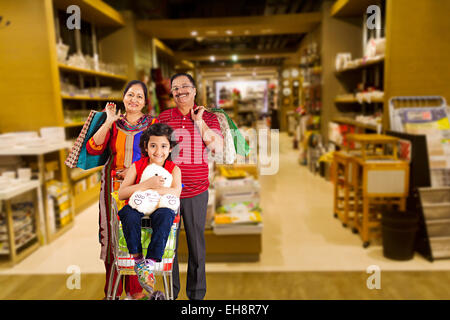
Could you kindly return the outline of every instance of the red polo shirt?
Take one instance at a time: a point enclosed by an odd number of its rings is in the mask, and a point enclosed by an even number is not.
[[[172,108],[161,113],[158,118],[159,122],[168,124],[173,128],[178,144],[172,152],[172,161],[181,169],[183,189],[180,198],[191,198],[207,190],[209,186],[208,173],[208,155],[205,144],[202,139],[198,130],[191,117],[190,112],[186,115],[182,115],[178,108]],[[202,117],[209,128],[213,130],[221,136],[220,125],[216,116],[212,113],[204,111]]]

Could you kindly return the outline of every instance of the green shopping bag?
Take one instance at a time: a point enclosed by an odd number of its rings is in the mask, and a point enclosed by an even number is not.
[[[233,121],[223,109],[219,108],[211,108],[211,112],[215,113],[219,112],[225,115],[227,119],[230,128],[234,143],[235,149],[237,154],[244,156],[248,155],[250,151],[250,148],[246,141]]]

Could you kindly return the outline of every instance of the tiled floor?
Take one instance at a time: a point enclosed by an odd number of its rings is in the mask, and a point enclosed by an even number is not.
[[[363,250],[360,238],[348,229],[343,228],[338,220],[333,218],[332,209],[333,196],[331,183],[309,172],[307,168],[298,164],[298,151],[292,149],[291,139],[286,134],[280,134],[280,171],[275,175],[261,177],[263,218],[264,226],[262,241],[262,252],[259,263],[207,263],[207,272],[268,272],[287,271],[291,272],[302,271],[365,271],[371,265],[378,265],[382,271],[415,271],[450,270],[450,259],[430,262],[417,254],[413,260],[402,262],[384,259],[381,244],[374,244]],[[82,273],[104,273],[104,266],[99,257],[99,246],[97,238],[98,212],[96,203],[76,217],[75,226],[70,230],[52,243],[41,248],[13,268],[0,270],[0,274],[65,274],[70,266],[74,265],[79,267]],[[185,265],[181,265],[181,270],[185,270]]]

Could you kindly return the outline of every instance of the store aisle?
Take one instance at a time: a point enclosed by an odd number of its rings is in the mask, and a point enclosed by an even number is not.
[[[358,235],[354,235],[350,230],[343,228],[338,220],[332,217],[332,184],[324,179],[309,172],[307,168],[298,164],[298,150],[293,150],[291,138],[283,132],[280,136],[280,166],[278,174],[270,176],[261,176],[260,180],[261,186],[264,229],[262,239],[262,253],[259,261],[254,263],[207,263],[207,272],[243,272],[312,271],[365,271],[369,265],[378,265],[383,271],[415,270],[419,271],[440,270],[450,270],[450,260],[429,262],[417,254],[413,260],[402,262],[390,260],[383,257],[381,245],[375,243],[366,249],[362,249],[362,243]],[[52,243],[41,248],[13,268],[0,270],[0,274],[65,274],[70,265],[79,266],[82,273],[104,273],[104,267],[99,258],[99,245],[97,240],[98,206],[94,204],[76,217],[75,226],[65,234]],[[185,271],[187,266],[181,263],[180,270]]]

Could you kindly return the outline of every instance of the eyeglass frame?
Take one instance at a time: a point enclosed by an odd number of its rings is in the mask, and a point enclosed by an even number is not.
[[[180,89],[193,88],[195,88],[195,86],[184,85],[180,87],[174,87],[169,90],[172,92],[176,92]]]

